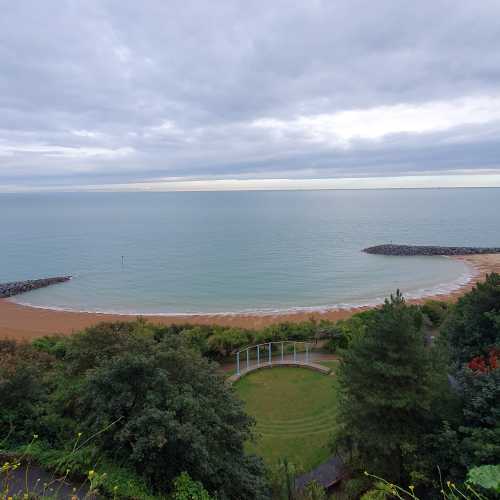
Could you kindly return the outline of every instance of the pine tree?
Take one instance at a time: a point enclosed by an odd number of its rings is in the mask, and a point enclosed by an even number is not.
[[[430,365],[421,330],[421,315],[417,307],[407,305],[398,289],[396,295],[385,301],[384,305],[368,318],[365,333],[361,336],[354,338],[350,348],[343,353],[343,359],[337,372],[339,388],[338,427],[333,441],[335,450],[348,452],[346,458],[352,469],[365,470],[394,481],[400,481],[404,474],[404,457],[415,450],[429,414],[431,394]]]

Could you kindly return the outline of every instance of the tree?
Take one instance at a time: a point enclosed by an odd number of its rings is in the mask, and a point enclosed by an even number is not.
[[[462,462],[468,467],[497,463],[500,456],[500,368],[495,368],[487,372],[473,371],[467,366],[460,375],[460,379],[463,395],[463,422],[459,429],[462,436],[461,450],[462,454]]]
[[[476,285],[471,291],[460,298],[442,327],[441,333],[450,353],[450,362],[458,383],[458,390],[462,400],[462,419],[455,431],[459,441],[459,452],[455,454],[464,468],[495,463],[500,455],[500,279],[500,275],[493,273],[486,277],[485,281]]]
[[[348,453],[347,460],[354,469],[365,470],[398,482],[405,473],[405,455],[415,449],[418,443],[419,435],[423,432],[430,417],[431,378],[429,372],[430,364],[421,329],[422,317],[417,307],[407,305],[399,291],[387,301],[384,305],[366,318],[366,328],[363,335],[353,337],[350,348],[343,352],[343,358],[337,371],[339,390],[338,429],[333,440],[334,449]]]
[[[447,340],[456,369],[459,370],[464,363],[468,363],[474,357],[487,354],[491,347],[500,345],[500,274],[490,273],[483,282],[478,283],[471,291],[460,298],[441,328],[441,333]]]
[[[195,481],[200,481],[209,492],[221,498],[253,499],[268,497],[262,460],[244,453],[243,443],[251,438],[252,419],[245,414],[242,403],[238,400],[211,363],[194,350],[188,348],[174,339],[166,339],[141,353],[122,353],[105,360],[89,373],[81,389],[75,417],[83,422],[89,434],[109,429],[100,435],[100,448],[127,465],[131,465],[156,488],[163,491],[168,490],[174,478],[186,470]]]
[[[44,373],[52,364],[55,358],[45,353],[37,351],[27,344],[19,344],[13,341],[0,339],[0,441],[9,440],[19,444],[31,440],[33,432],[37,432],[38,420],[41,413],[41,405],[46,397],[47,390],[44,384]]]

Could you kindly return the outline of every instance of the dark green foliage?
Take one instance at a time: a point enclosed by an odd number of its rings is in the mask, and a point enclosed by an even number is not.
[[[47,354],[39,352],[27,344],[17,344],[12,341],[0,340],[0,440],[8,438],[13,442],[24,442],[30,440],[37,427],[37,420],[42,411],[41,407],[46,396],[46,387],[44,383],[44,372],[53,364],[53,357]]]
[[[447,436],[452,436],[452,445],[448,461],[462,470],[474,466],[497,463],[500,456],[500,369],[495,349],[500,345],[500,274],[489,274],[484,283],[479,283],[456,303],[441,329],[442,343],[447,345],[449,353],[449,362],[457,381],[457,390],[462,402],[460,422],[454,423]]]
[[[485,281],[476,285],[473,290],[460,298],[443,325],[441,333],[447,339],[456,370],[460,369],[461,365],[470,361],[473,357],[487,354],[491,347],[500,345],[500,275],[493,273],[486,277]]]
[[[348,347],[348,340],[346,336],[340,331],[335,333],[332,333],[327,341],[324,346],[327,351],[331,353],[336,353]]]
[[[72,336],[66,341],[66,351],[64,359],[66,371],[73,375],[79,375],[109,359],[123,352],[142,353],[153,340],[153,327],[140,320],[135,322],[125,322],[103,323],[98,324]]]
[[[141,476],[155,491],[168,492],[172,487],[172,481],[184,471],[219,498],[268,498],[268,493],[262,461],[256,457],[244,454],[243,444],[250,438],[253,422],[244,412],[243,405],[216,370],[216,366],[190,346],[193,340],[178,334],[155,337],[155,327],[140,321],[132,323],[103,323],[73,336],[62,339],[64,356],[56,361],[44,351],[51,351],[58,341],[47,339],[37,345],[37,349],[2,343],[4,354],[0,368],[0,396],[7,412],[2,408],[0,422],[4,436],[12,420],[18,423],[25,443],[34,432],[41,436],[39,457],[44,455],[43,449],[57,449],[60,456],[71,456],[58,468],[79,471],[112,463]],[[43,378],[41,374],[41,360],[51,361],[46,363]],[[70,452],[76,439],[81,440],[75,452]]]
[[[500,368],[487,373],[473,372],[466,368],[460,376],[464,404],[463,411],[463,422],[459,429],[462,437],[461,449],[462,461],[467,467],[497,463],[500,456]]]
[[[334,445],[337,450],[347,453],[346,458],[354,468],[361,470],[365,469],[396,481],[402,478],[406,471],[405,456],[417,447],[419,438],[430,419],[431,379],[429,373],[430,361],[425,349],[421,330],[422,318],[418,308],[406,305],[399,292],[367,318],[364,334],[354,337],[348,350],[343,353],[343,359],[337,372],[340,391],[339,406],[339,430],[334,439]]]
[[[174,490],[171,496],[171,500],[212,500],[212,498],[204,488],[200,482],[194,481],[191,478],[186,472],[184,472],[174,480]]]
[[[223,327],[215,325],[199,325],[195,326],[187,324],[181,325],[157,326],[149,325],[156,340],[168,338],[185,339],[189,345],[197,349],[203,354],[214,360],[225,360],[240,349],[249,345],[286,340],[305,340],[329,338],[333,332],[338,330],[335,323],[324,320],[317,322],[313,319],[298,323],[292,323],[284,322],[271,325],[259,330],[251,330],[234,327]]]
[[[348,348],[355,338],[362,336],[365,332],[368,321],[373,315],[373,311],[364,311],[364,312],[356,314],[349,318],[344,320],[340,320],[333,324],[330,324],[324,336],[328,339],[324,347],[330,352],[334,353]]]
[[[269,469],[268,473],[272,496],[273,500],[296,500],[295,482],[296,478],[300,472],[295,464],[289,462],[285,457],[283,460],[279,460],[274,466]]]
[[[66,353],[66,346],[65,337],[58,335],[52,336],[46,336],[33,340],[32,345],[36,350],[47,353],[59,359],[64,357]]]
[[[434,327],[439,327],[443,322],[449,313],[450,307],[448,303],[441,301],[431,300],[427,300],[421,307],[422,313],[428,317]]]
[[[140,355],[124,353],[104,362],[88,376],[79,399],[78,415],[92,434],[114,423],[102,437],[102,447],[122,460],[126,460],[160,489],[166,490],[174,477],[186,470],[209,490],[234,499],[237,491],[240,499],[264,496],[265,486],[260,477],[262,470],[260,462],[244,455],[243,444],[250,436],[251,420],[244,412],[242,406],[209,362],[187,348],[172,345],[167,341],[154,345],[150,353]]]

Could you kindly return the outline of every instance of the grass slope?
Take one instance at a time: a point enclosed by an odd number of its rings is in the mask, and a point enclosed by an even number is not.
[[[257,441],[248,445],[249,449],[260,455],[270,464],[276,463],[279,459],[284,457],[306,471],[318,465],[331,455],[328,445],[329,437],[335,424],[335,407],[336,393],[334,384],[335,378],[302,368],[276,368],[261,370],[248,375],[235,384],[236,391],[245,403],[247,412],[256,418],[257,424],[256,429]]]

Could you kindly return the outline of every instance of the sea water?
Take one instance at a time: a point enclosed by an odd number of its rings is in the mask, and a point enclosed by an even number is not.
[[[391,257],[365,254],[361,250],[367,246],[391,242],[400,244],[500,246],[500,189],[422,189],[416,190],[362,190],[223,192],[1,194],[0,199],[0,282],[72,274],[72,281],[16,296],[18,302],[41,307],[75,310],[129,313],[207,313],[262,312],[319,309],[377,303],[399,287],[408,297],[452,290],[471,277],[471,269],[464,263],[444,257]]]

